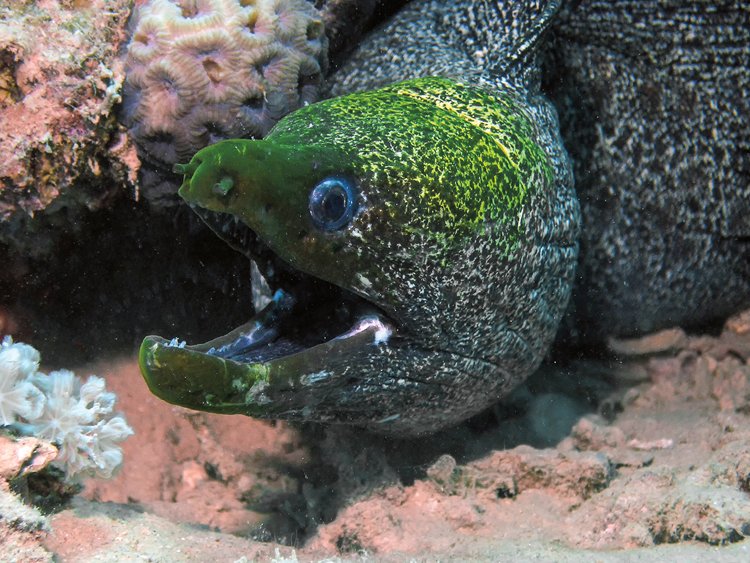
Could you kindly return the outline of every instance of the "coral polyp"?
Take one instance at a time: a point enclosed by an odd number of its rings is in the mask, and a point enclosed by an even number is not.
[[[84,382],[71,371],[63,369],[46,374],[38,371],[40,355],[36,348],[22,343],[14,343],[9,336],[0,341],[0,428],[7,427],[20,434],[35,437],[53,444],[57,451],[53,463],[65,472],[66,479],[73,481],[88,476],[110,479],[119,469],[124,458],[119,444],[134,432],[123,417],[114,413],[116,396],[106,390],[105,382],[101,377],[91,376]]]
[[[177,161],[187,160],[203,146],[227,138],[256,138],[264,136],[280,118],[297,108],[317,100],[327,59],[327,45],[322,18],[312,5],[304,0],[152,0],[137,7],[133,16],[133,32],[127,55],[127,77],[124,89],[123,121],[129,128],[147,168],[168,169]],[[147,173],[143,186],[146,197],[159,195],[149,191],[149,179]]]

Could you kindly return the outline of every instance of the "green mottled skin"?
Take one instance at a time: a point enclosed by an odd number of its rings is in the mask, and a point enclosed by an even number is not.
[[[399,221],[409,220],[408,227],[451,242],[493,221],[517,225],[520,210],[528,190],[552,181],[546,155],[532,139],[532,127],[528,118],[508,96],[501,97],[443,78],[426,78],[403,82],[373,91],[355,94],[305,108],[280,123],[266,140],[282,145],[319,145],[336,147],[361,178],[374,186],[401,186],[398,195],[401,205],[389,209],[390,218]],[[330,128],[332,122],[338,123],[340,127]]]
[[[520,106],[509,97],[497,97],[445,78],[427,78],[403,82],[370,92],[359,93],[310,105],[284,118],[263,141],[232,140],[218,143],[197,153],[194,160],[203,163],[206,183],[199,172],[179,192],[188,203],[238,216],[264,239],[276,253],[296,268],[356,292],[394,312],[393,300],[405,296],[390,271],[403,268],[389,263],[390,250],[375,238],[387,234],[388,242],[409,247],[427,245],[434,260],[449,261],[456,248],[466,244],[467,237],[501,225],[501,230],[485,234],[504,256],[516,248],[523,229],[523,205],[531,189],[547,189],[553,180],[547,157],[532,138],[533,128]],[[332,174],[343,174],[357,180],[367,201],[349,229],[341,233],[319,233],[306,214],[310,187]],[[215,190],[217,169],[233,179],[233,191],[227,197]],[[368,288],[361,283],[361,275],[372,283]],[[275,211],[270,215],[261,211],[270,206]],[[358,239],[350,235],[355,230],[362,234]]]
[[[514,226],[514,234],[496,242],[511,246],[520,234],[521,209],[528,190],[550,184],[552,175],[545,153],[533,140],[533,128],[528,118],[509,96],[499,97],[445,78],[425,78],[400,83],[374,91],[355,94],[308,106],[283,119],[263,141],[266,146],[298,147],[292,171],[286,154],[281,159],[265,161],[269,176],[277,178],[297,173],[314,182],[331,173],[349,172],[372,188],[382,186],[389,191],[383,195],[387,219],[401,223],[405,232],[418,232],[450,244],[494,221]],[[257,170],[245,165],[254,142],[233,140],[216,144],[199,152],[195,157],[204,162],[212,159],[237,171],[238,184],[242,183],[244,173],[254,175],[248,180],[257,180]],[[245,217],[253,216],[255,209],[243,209],[242,201],[228,205],[212,192],[195,195],[183,189],[180,194],[188,201],[219,211],[229,211]],[[299,201],[300,208],[306,205],[306,190]],[[269,177],[268,185],[278,182]]]
[[[576,217],[576,208],[565,207],[572,200],[568,170],[540,144],[555,139],[533,125],[528,104],[511,90],[497,95],[446,78],[423,78],[313,104],[285,117],[264,140],[227,140],[201,150],[184,169],[186,176],[179,193],[189,204],[239,217],[282,260],[296,269],[336,285],[366,299],[395,322],[394,340],[378,345],[374,329],[265,363],[245,364],[203,355],[206,347],[181,350],[147,339],[141,351],[141,366],[152,390],[167,400],[193,408],[264,416],[361,424],[386,432],[410,434],[434,430],[477,412],[524,378],[541,360],[567,299],[577,252],[573,238],[576,225],[559,219],[566,215]],[[319,230],[308,215],[309,191],[330,175],[348,177],[358,186],[358,211],[346,227],[334,232]],[[526,299],[533,303],[524,315],[515,304]]]

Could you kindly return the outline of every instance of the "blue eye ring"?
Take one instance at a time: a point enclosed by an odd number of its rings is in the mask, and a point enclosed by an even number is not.
[[[356,211],[357,204],[355,191],[353,182],[346,178],[338,176],[331,176],[324,179],[315,186],[310,193],[309,200],[309,210],[310,216],[315,226],[323,230],[330,231],[340,230],[351,221]]]

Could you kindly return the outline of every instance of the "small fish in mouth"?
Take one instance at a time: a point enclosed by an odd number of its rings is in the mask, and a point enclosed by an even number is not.
[[[537,367],[553,338],[569,296],[577,255],[577,210],[568,168],[548,105],[535,97],[531,102],[512,91],[494,94],[445,78],[423,78],[313,104],[286,116],[264,140],[227,140],[205,148],[176,170],[185,176],[179,193],[221,238],[253,260],[273,296],[247,323],[212,341],[192,346],[151,335],[141,344],[140,366],[151,391],[168,402],[199,410],[363,426],[382,433],[415,435],[433,432],[475,414],[512,389]]]

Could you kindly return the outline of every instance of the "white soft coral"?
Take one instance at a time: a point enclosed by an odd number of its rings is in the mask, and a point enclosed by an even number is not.
[[[23,344],[14,344],[6,337],[0,350],[0,426],[11,425],[23,432],[56,444],[60,452],[53,463],[63,469],[70,480],[85,475],[107,478],[122,464],[122,452],[118,443],[134,433],[122,416],[114,416],[115,394],[106,391],[104,380],[93,375],[84,383],[69,370],[54,371],[48,375],[37,371],[39,363],[39,353],[33,348]]]
[[[20,416],[28,420],[39,416],[44,404],[44,397],[40,390],[27,380],[35,373],[39,364],[39,354],[33,347],[19,343],[14,344],[11,339],[6,337],[0,345],[0,426],[10,425]]]
[[[84,385],[70,370],[59,370],[46,375],[38,373],[31,380],[47,396],[44,408],[40,416],[31,422],[36,436],[56,444],[60,451],[54,463],[62,465],[70,478],[82,473],[109,479],[122,461],[122,452],[117,444],[133,433],[122,417],[113,415],[115,395],[106,391],[104,379],[91,375]]]

